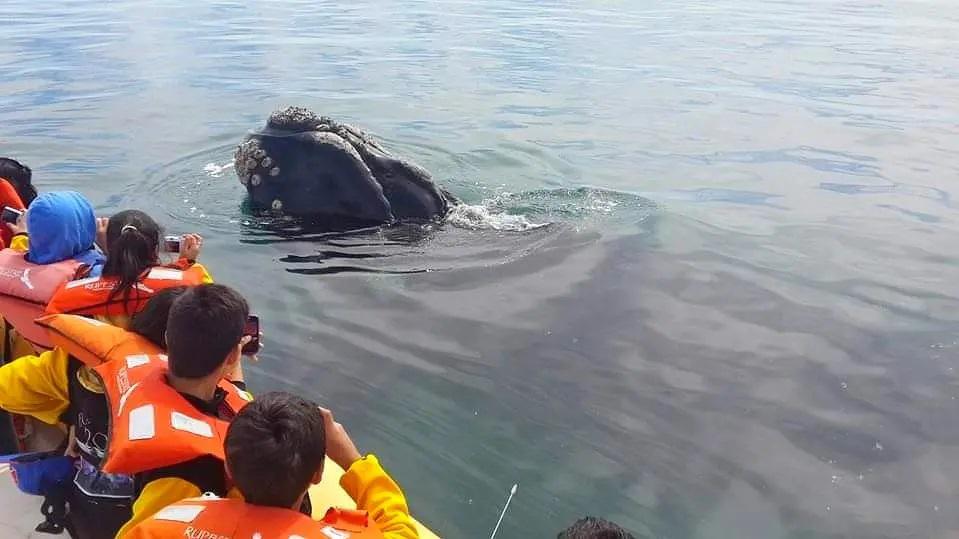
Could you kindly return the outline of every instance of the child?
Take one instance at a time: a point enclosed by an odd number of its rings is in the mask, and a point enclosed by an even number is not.
[[[232,421],[226,437],[226,458],[231,477],[246,501],[208,496],[186,500],[163,509],[131,530],[128,539],[192,536],[221,538],[278,537],[326,538],[332,537],[410,539],[418,537],[402,491],[383,469],[373,454],[362,457],[343,427],[334,420],[332,413],[296,396],[285,393],[270,393],[247,405]],[[359,510],[329,509],[322,521],[314,521],[297,510],[311,485],[321,481],[326,455],[347,471],[339,482],[355,502]]]

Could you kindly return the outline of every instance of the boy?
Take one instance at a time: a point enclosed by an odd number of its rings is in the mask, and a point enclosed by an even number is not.
[[[247,405],[231,423],[226,440],[226,457],[231,476],[246,501],[207,497],[185,500],[162,510],[132,529],[128,539],[148,539],[166,537],[256,538],[291,537],[328,539],[341,537],[364,538],[413,539],[418,537],[402,491],[380,466],[374,455],[362,457],[343,427],[334,420],[332,413],[296,396],[285,393],[270,393]],[[322,521],[313,521],[297,510],[311,485],[321,482],[325,455],[347,471],[339,482],[357,504],[358,511],[330,508]]]
[[[110,362],[96,369],[103,380],[111,415],[111,432],[103,468],[104,472],[134,475],[135,497],[131,519],[116,536],[123,537],[135,524],[171,503],[208,492],[223,496],[228,493],[222,441],[230,421],[252,399],[245,391],[241,364],[242,348],[251,338],[242,334],[249,310],[246,300],[231,288],[214,283],[189,287],[172,305],[166,329],[167,358],[136,357],[126,362]]]

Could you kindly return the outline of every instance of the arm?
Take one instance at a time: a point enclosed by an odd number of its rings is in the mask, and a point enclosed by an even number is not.
[[[0,367],[0,408],[9,412],[31,416],[49,424],[57,424],[61,415],[65,412],[69,405],[69,397],[67,372],[69,357],[67,353],[58,347],[37,356],[31,355],[21,357],[10,363]]]
[[[187,498],[198,497],[201,493],[200,488],[188,481],[175,477],[164,477],[147,483],[133,504],[131,518],[119,531],[116,538],[130,537],[128,534],[134,526],[153,515],[160,510],[167,506]]]
[[[326,438],[326,451],[329,458],[348,471],[341,477],[340,485],[356,503],[358,509],[367,511],[376,523],[377,527],[387,539],[418,539],[418,532],[410,516],[405,497],[399,487],[384,471],[374,455],[362,457],[346,431],[340,423],[336,422],[331,411],[321,407],[320,411],[323,418]]]
[[[200,253],[203,241],[202,237],[197,234],[185,234],[182,239],[181,251],[179,259],[173,265],[183,270],[190,268],[196,268],[202,272],[201,280],[202,284],[209,284],[213,283],[212,277],[203,265],[196,262]]]
[[[368,511],[370,515],[386,539],[415,539],[419,537],[417,530],[410,516],[408,506],[402,490],[383,469],[375,456],[371,454],[352,463],[340,480],[340,484],[356,503],[358,509]]]

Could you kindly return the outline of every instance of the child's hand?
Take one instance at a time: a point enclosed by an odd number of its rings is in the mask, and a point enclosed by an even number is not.
[[[344,428],[340,423],[336,422],[331,411],[319,406],[319,410],[323,418],[324,422],[326,442],[326,454],[336,463],[345,470],[362,457],[348,434]]]
[[[107,251],[107,229],[109,221],[109,218],[99,217],[96,220],[96,243],[105,254]]]
[[[23,212],[18,218],[16,223],[6,223],[8,227],[14,235],[19,234],[26,234],[28,231],[26,220],[26,212]]]
[[[181,258],[186,258],[187,260],[196,261],[199,256],[203,241],[202,237],[198,234],[187,234],[183,236],[180,254]]]

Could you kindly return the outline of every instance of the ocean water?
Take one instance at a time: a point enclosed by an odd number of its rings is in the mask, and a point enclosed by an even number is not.
[[[206,239],[202,258],[218,281],[240,288],[261,316],[267,348],[249,375],[253,391],[294,390],[333,408],[363,450],[375,452],[405,489],[414,513],[444,537],[488,537],[512,484],[520,485],[498,537],[551,537],[582,514],[607,516],[647,538],[954,538],[959,536],[959,353],[957,194],[959,190],[959,4],[943,0],[458,1],[112,2],[4,0],[0,9],[0,152],[30,164],[40,189],[81,189],[104,215],[127,207],[149,211],[172,233],[199,231]],[[405,226],[332,235],[242,213],[243,190],[230,167],[234,147],[274,109],[296,104],[363,127],[396,153],[416,161],[468,204],[438,227]]]

